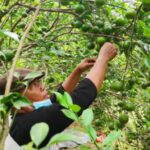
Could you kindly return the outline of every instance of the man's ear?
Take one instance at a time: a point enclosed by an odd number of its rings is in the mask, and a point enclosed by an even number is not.
[[[30,93],[32,88],[30,87],[32,86],[29,86],[27,87],[21,91],[20,90],[21,95],[27,97],[25,96],[29,95],[29,93]]]

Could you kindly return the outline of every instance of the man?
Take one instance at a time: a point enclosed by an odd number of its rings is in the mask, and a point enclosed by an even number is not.
[[[114,45],[110,43],[105,43],[102,47],[96,60],[91,58],[90,59],[86,59],[78,65],[75,69],[63,83],[58,90],[58,92],[63,93],[64,91],[68,92],[71,96],[74,104],[80,105],[81,109],[80,113],[90,105],[96,97],[97,93],[101,86],[104,79],[107,68],[108,62],[116,56],[116,49]],[[29,132],[32,126],[36,123],[40,122],[44,122],[48,124],[50,128],[49,134],[46,139],[41,146],[46,145],[50,138],[57,133],[62,131],[72,123],[72,120],[66,117],[61,111],[62,107],[57,102],[56,96],[52,95],[50,98],[52,105],[48,107],[42,107],[36,110],[32,107],[23,108],[15,117],[14,121],[10,130],[10,134],[16,142],[20,145],[26,144],[31,141],[30,137]],[[25,88],[24,85],[20,85],[20,88],[16,83],[18,79],[14,78],[11,89],[13,91],[18,91],[32,102],[42,101],[43,100],[49,98],[48,92],[39,80],[44,75],[40,75],[29,82],[29,87]],[[6,83],[5,76],[0,81],[0,94],[4,94],[4,91]],[[76,88],[76,86],[79,80],[81,74],[87,69],[91,67],[93,66],[86,76],[86,78],[79,82]],[[20,80],[23,80],[30,71],[28,70],[17,70],[20,74]],[[20,113],[25,112],[27,113]]]

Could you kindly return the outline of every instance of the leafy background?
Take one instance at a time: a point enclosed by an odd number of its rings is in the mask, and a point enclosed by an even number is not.
[[[63,81],[80,61],[87,57],[93,57],[97,55],[102,44],[106,41],[115,43],[118,48],[118,56],[110,63],[106,79],[101,90],[92,106],[95,118],[93,124],[96,129],[101,129],[103,132],[108,133],[114,128],[116,130],[120,127],[124,136],[113,147],[117,149],[142,149],[147,150],[150,146],[150,116],[150,59],[150,13],[149,11],[150,5],[148,0],[138,0],[127,2],[128,1],[118,0],[113,1],[111,0],[102,1],[94,0],[60,0],[56,1],[52,0],[46,0],[42,2],[42,6],[39,14],[27,37],[23,47],[21,55],[17,62],[17,68],[31,68],[35,70],[43,70],[47,73],[44,81],[50,90],[56,90],[57,86]],[[14,1],[5,0],[1,2],[0,15],[0,73],[1,75],[10,68],[20,39],[33,16],[33,14],[39,1],[37,0],[12,0]],[[119,122],[120,115],[128,115],[129,120],[127,124],[123,124]]]

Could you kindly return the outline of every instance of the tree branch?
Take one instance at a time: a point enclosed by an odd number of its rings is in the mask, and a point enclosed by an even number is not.
[[[41,2],[37,7],[31,22],[29,24],[22,37],[19,44],[14,60],[8,76],[7,81],[5,92],[5,96],[7,96],[9,94],[10,90],[13,77],[14,71],[16,66],[17,60],[18,59],[22,49],[24,41],[25,41],[25,39],[27,36],[32,26],[35,21],[35,19],[36,19],[39,12],[40,6],[41,8]],[[5,129],[3,131],[1,136],[2,138],[0,140],[0,150],[3,150],[4,148],[5,140],[8,134],[9,130],[9,125],[8,120],[9,112],[6,117],[4,119],[4,125],[3,125]]]
[[[72,11],[72,9],[59,9],[61,8],[53,9],[48,9],[40,8],[40,11],[52,12],[56,13],[60,12],[58,13],[64,13],[71,14],[77,17],[79,17],[77,14]],[[22,6],[28,8],[32,10],[35,10],[36,8],[37,7],[33,7],[25,4],[20,3],[17,3],[17,5]]]

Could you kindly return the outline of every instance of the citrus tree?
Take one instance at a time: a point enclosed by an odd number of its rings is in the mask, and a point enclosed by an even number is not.
[[[117,149],[142,149],[147,150],[150,146],[150,136],[149,138],[150,130],[150,50],[150,0],[136,0],[128,2],[124,0],[56,0],[40,0],[21,0],[23,1],[15,0],[5,0],[1,2],[0,19],[0,74],[2,74],[11,68],[13,73],[13,68],[17,67],[24,68],[43,69],[46,73],[45,82],[49,88],[51,90],[55,89],[66,77],[81,60],[86,57],[92,57],[97,55],[101,46],[106,42],[111,42],[115,44],[118,49],[118,57],[109,64],[109,69],[103,87],[99,93],[97,100],[93,103],[93,107],[95,118],[93,123],[97,129],[101,128],[104,132],[108,133],[112,130],[121,130],[122,134],[121,138],[111,146]],[[8,109],[0,106],[0,112],[6,112],[7,114]],[[3,125],[3,119],[1,116],[1,125]],[[8,89],[6,93],[10,93]],[[12,68],[12,63],[14,64]]]

